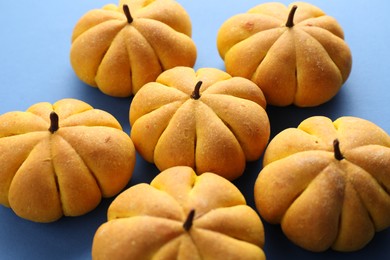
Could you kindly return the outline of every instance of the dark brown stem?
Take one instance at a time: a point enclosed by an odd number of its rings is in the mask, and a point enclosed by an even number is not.
[[[196,100],[200,98],[200,88],[202,84],[202,81],[198,81],[196,85],[195,86],[194,90],[191,96],[191,98]]]
[[[128,6],[129,5],[124,4],[126,5],[123,5],[123,10],[125,15],[126,15],[127,21],[130,25],[133,21],[133,17],[131,15],[130,10]]]
[[[334,152],[334,156],[337,160],[341,161],[340,160],[344,159],[344,158],[340,150],[339,141],[340,140],[336,139],[333,142]]]
[[[293,23],[295,13],[297,8],[297,6],[295,5],[291,8],[286,24],[287,27],[292,28],[294,25],[294,21]]]
[[[50,126],[48,130],[52,133],[56,132],[59,128],[59,118],[56,112],[55,113],[54,111],[50,113]]]
[[[185,231],[189,231],[191,229],[193,222],[193,220],[195,215],[195,211],[193,208],[189,213],[186,220],[183,225],[183,227]]]

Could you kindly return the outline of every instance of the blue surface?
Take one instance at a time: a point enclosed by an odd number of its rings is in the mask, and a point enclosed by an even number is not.
[[[78,80],[70,66],[69,60],[70,38],[74,25],[83,14],[92,9],[101,7],[109,2],[101,0],[65,1],[4,1],[0,1],[0,114],[16,110],[25,110],[34,103],[45,101],[52,102],[68,97],[80,99],[111,113],[120,121],[125,131],[129,133],[128,111],[131,98],[112,98],[101,93],[96,89],[87,86]],[[346,40],[352,50],[353,60],[352,72],[347,82],[336,97],[329,102],[319,107],[302,109],[291,107],[284,108],[268,107],[273,136],[287,127],[295,127],[304,119],[313,115],[324,115],[334,119],[347,114],[367,119],[375,123],[390,134],[390,75],[390,54],[389,47],[390,24],[388,20],[389,1],[336,1],[311,0],[310,2],[336,18],[344,29]],[[0,259],[90,259],[90,249],[96,228],[106,220],[106,210],[112,200],[104,200],[95,210],[83,216],[74,218],[65,218],[50,224],[39,224],[30,222],[17,217],[10,209],[0,206]],[[202,1],[178,0],[187,10],[192,20],[193,28],[193,38],[198,48],[198,58],[195,68],[212,67],[224,69],[224,65],[218,54],[216,47],[216,34],[221,24],[228,18],[235,14],[244,12],[263,1],[226,1],[220,0]],[[295,246],[285,238],[279,227],[264,223],[266,235],[265,251],[269,259],[390,259],[390,229],[379,232],[368,246],[356,253],[338,253],[331,250],[321,253],[312,253]],[[248,164],[248,168],[243,177],[234,182],[245,195],[249,204],[253,206],[253,184],[261,167],[260,161]],[[156,168],[138,157],[136,168],[130,185],[142,182],[149,182],[157,172]],[[288,5],[289,1],[279,1]]]

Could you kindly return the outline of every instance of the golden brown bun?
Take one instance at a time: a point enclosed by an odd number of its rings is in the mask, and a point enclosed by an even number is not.
[[[199,173],[211,171],[231,180],[237,178],[243,173],[246,162],[258,159],[262,154],[269,139],[270,129],[268,117],[265,111],[266,102],[261,90],[252,82],[244,78],[234,77],[218,69],[206,68],[197,70],[187,67],[176,67],[161,74],[156,81],[146,84],[133,98],[130,110],[131,136],[137,150],[143,158],[150,162],[154,162],[159,169],[163,170],[173,166],[184,165],[192,167]],[[201,80],[200,97],[196,99],[191,97],[195,87]]]
[[[288,7],[280,3],[267,3],[254,7],[246,13],[236,15],[225,21],[219,30],[217,38],[217,44],[220,55],[225,61],[226,70],[230,75],[245,77],[255,82],[263,91],[269,105],[286,106],[292,104],[303,107],[320,105],[334,97],[350,74],[352,63],[352,58],[350,50],[344,39],[343,30],[335,19],[327,15],[317,7],[303,2],[291,3]],[[289,14],[294,5],[298,6],[293,20],[295,24],[291,27],[286,26]]]
[[[197,56],[195,44],[190,37],[192,29],[190,19],[184,8],[175,1],[167,0],[148,1],[144,0],[133,0],[131,1],[121,1],[118,7],[112,4],[106,6],[101,9],[91,10],[82,17],[75,26],[72,37],[72,44],[70,54],[71,64],[77,76],[85,83],[98,88],[104,93],[112,96],[125,97],[136,93],[145,83],[154,81],[162,71],[180,65],[193,67]],[[128,6],[133,20],[130,24],[123,10],[124,5]]]
[[[102,110],[94,109],[89,105],[81,101],[73,99],[64,99],[52,104],[44,102],[33,105],[25,112],[10,112],[0,116],[0,182],[0,203],[11,208],[21,217],[38,222],[49,222],[54,221],[64,215],[69,216],[76,216],[84,214],[95,208],[99,203],[102,197],[110,197],[116,195],[126,186],[132,175],[135,163],[135,149],[129,136],[123,132],[119,123],[113,116]],[[53,111],[58,115],[59,128],[52,133],[49,129],[51,125],[50,115]]]
[[[390,136],[380,128],[369,121],[354,117],[342,117],[333,122],[329,118],[317,116],[306,119],[296,128],[291,128],[283,131],[271,141],[264,155],[264,168],[260,173],[255,184],[255,200],[257,209],[265,220],[272,223],[280,223],[283,231],[289,239],[303,248],[314,251],[323,251],[330,248],[340,251],[354,251],[362,248],[372,239],[376,231],[382,230],[390,226]]]
[[[92,256],[93,260],[104,259],[172,259],[182,260],[195,259],[266,259],[262,248],[264,244],[264,232],[262,223],[256,212],[246,204],[244,196],[234,185],[225,179],[213,173],[205,173],[199,176],[190,167],[178,166],[162,171],[150,184],[139,184],[131,187],[122,193],[113,201],[108,210],[108,221],[99,227],[94,237],[92,249]],[[192,225],[186,230],[183,226],[192,210],[194,210]]]

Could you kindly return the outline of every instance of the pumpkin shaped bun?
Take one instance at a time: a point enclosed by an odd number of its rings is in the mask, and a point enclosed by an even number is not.
[[[236,179],[244,172],[246,161],[257,160],[262,154],[269,139],[270,129],[268,117],[265,110],[266,103],[263,93],[252,81],[239,77],[233,77],[221,70],[210,68],[205,68],[197,70],[187,67],[176,67],[162,73],[155,82],[148,83],[134,96],[130,108],[131,137],[136,149],[143,158],[149,162],[155,163],[160,171],[175,166],[183,165],[193,167],[198,174],[209,171],[220,175],[230,180]]]
[[[366,120],[354,117],[341,117],[333,122],[328,118],[320,116],[307,118],[296,128],[290,128],[283,131],[272,139],[264,154],[264,167],[261,171],[255,183],[255,202],[261,216],[267,221],[273,223],[280,223],[283,231],[290,240],[303,248],[314,251],[323,251],[329,248],[339,251],[353,251],[363,248],[373,237],[375,232],[388,228],[390,224],[390,136],[376,125]]]
[[[116,119],[107,112],[93,108],[84,102],[74,99],[64,99],[52,104],[46,102],[38,103],[32,106],[25,112],[18,111],[6,113],[0,116],[0,204],[11,208],[20,217],[37,222],[52,222],[63,216],[78,216],[93,210],[100,202],[102,197],[111,197],[120,192],[127,184],[131,178],[135,162],[135,149],[129,136],[124,132]]]
[[[162,172],[155,177],[150,184],[142,183],[129,188],[117,196],[108,209],[108,221],[100,226],[94,236],[92,248],[92,259],[96,260],[115,259],[175,259],[179,260],[206,259],[220,260],[229,259],[266,259],[262,248],[264,244],[264,232],[262,223],[257,213],[247,205],[244,197],[238,189],[229,181],[215,174],[208,172],[198,176],[191,167],[181,166],[176,166]]]
[[[154,81],[162,71],[177,66],[193,66],[197,57],[196,46],[191,38],[192,28],[190,19],[185,9],[174,0],[125,0],[119,2],[118,6],[110,4],[102,8],[89,11],[79,20],[75,26],[72,37],[72,44],[70,52],[70,58],[71,64],[77,76],[88,85],[99,88],[105,94],[118,97],[126,97],[136,93],[145,83]]]
[[[344,39],[344,34],[342,28],[334,18],[325,14],[322,10],[310,4],[302,2],[293,3],[287,7],[281,3],[274,2],[257,5],[246,13],[235,15],[223,23],[219,30],[217,37],[217,44],[220,55],[224,60],[227,72],[233,76],[239,76],[247,78],[256,83],[263,91],[269,105],[284,106],[293,104],[302,107],[310,107],[319,105],[326,102],[335,96],[350,74],[352,63],[352,58],[350,50]]]

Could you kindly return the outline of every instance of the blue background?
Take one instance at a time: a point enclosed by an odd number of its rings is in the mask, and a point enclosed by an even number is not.
[[[81,16],[91,9],[99,8],[110,2],[102,0],[64,1],[4,1],[0,1],[0,114],[16,110],[25,110],[33,104],[44,101],[53,102],[63,98],[77,98],[89,103],[96,108],[104,109],[114,115],[121,123],[125,131],[129,132],[128,112],[131,98],[115,98],[104,95],[99,91],[80,82],[72,70],[69,60],[70,38],[74,26]],[[318,107],[305,109],[293,107],[278,108],[269,106],[268,111],[272,129],[272,137],[286,127],[295,127],[305,118],[315,115],[323,115],[334,119],[347,115],[360,117],[372,121],[390,134],[390,121],[389,117],[390,105],[390,56],[389,45],[390,26],[389,19],[390,1],[338,1],[310,0],[309,2],[321,8],[328,14],[336,18],[344,29],[346,41],[350,46],[353,57],[353,66],[351,75],[337,96],[329,102]],[[106,211],[112,199],[105,199],[95,210],[81,217],[65,218],[50,224],[40,224],[24,220],[18,217],[8,208],[0,206],[0,259],[89,259],[93,236],[96,230],[106,219]],[[216,47],[216,36],[219,28],[225,20],[236,14],[245,12],[250,8],[265,1],[230,1],[216,0],[202,1],[180,0],[179,2],[189,13],[193,26],[193,37],[198,49],[198,57],[195,68],[210,67],[224,69],[223,61],[219,57]],[[377,233],[372,242],[360,251],[352,253],[339,253],[331,250],[321,253],[311,253],[294,245],[286,239],[278,226],[270,225],[264,222],[266,235],[265,251],[269,259],[285,259],[289,258],[310,259],[390,259],[390,229]],[[253,184],[261,167],[261,160],[249,164],[243,177],[234,182],[246,196],[248,204],[253,206]],[[130,186],[140,182],[149,182],[158,172],[154,166],[137,157],[137,165]],[[290,4],[289,0],[280,2]]]

